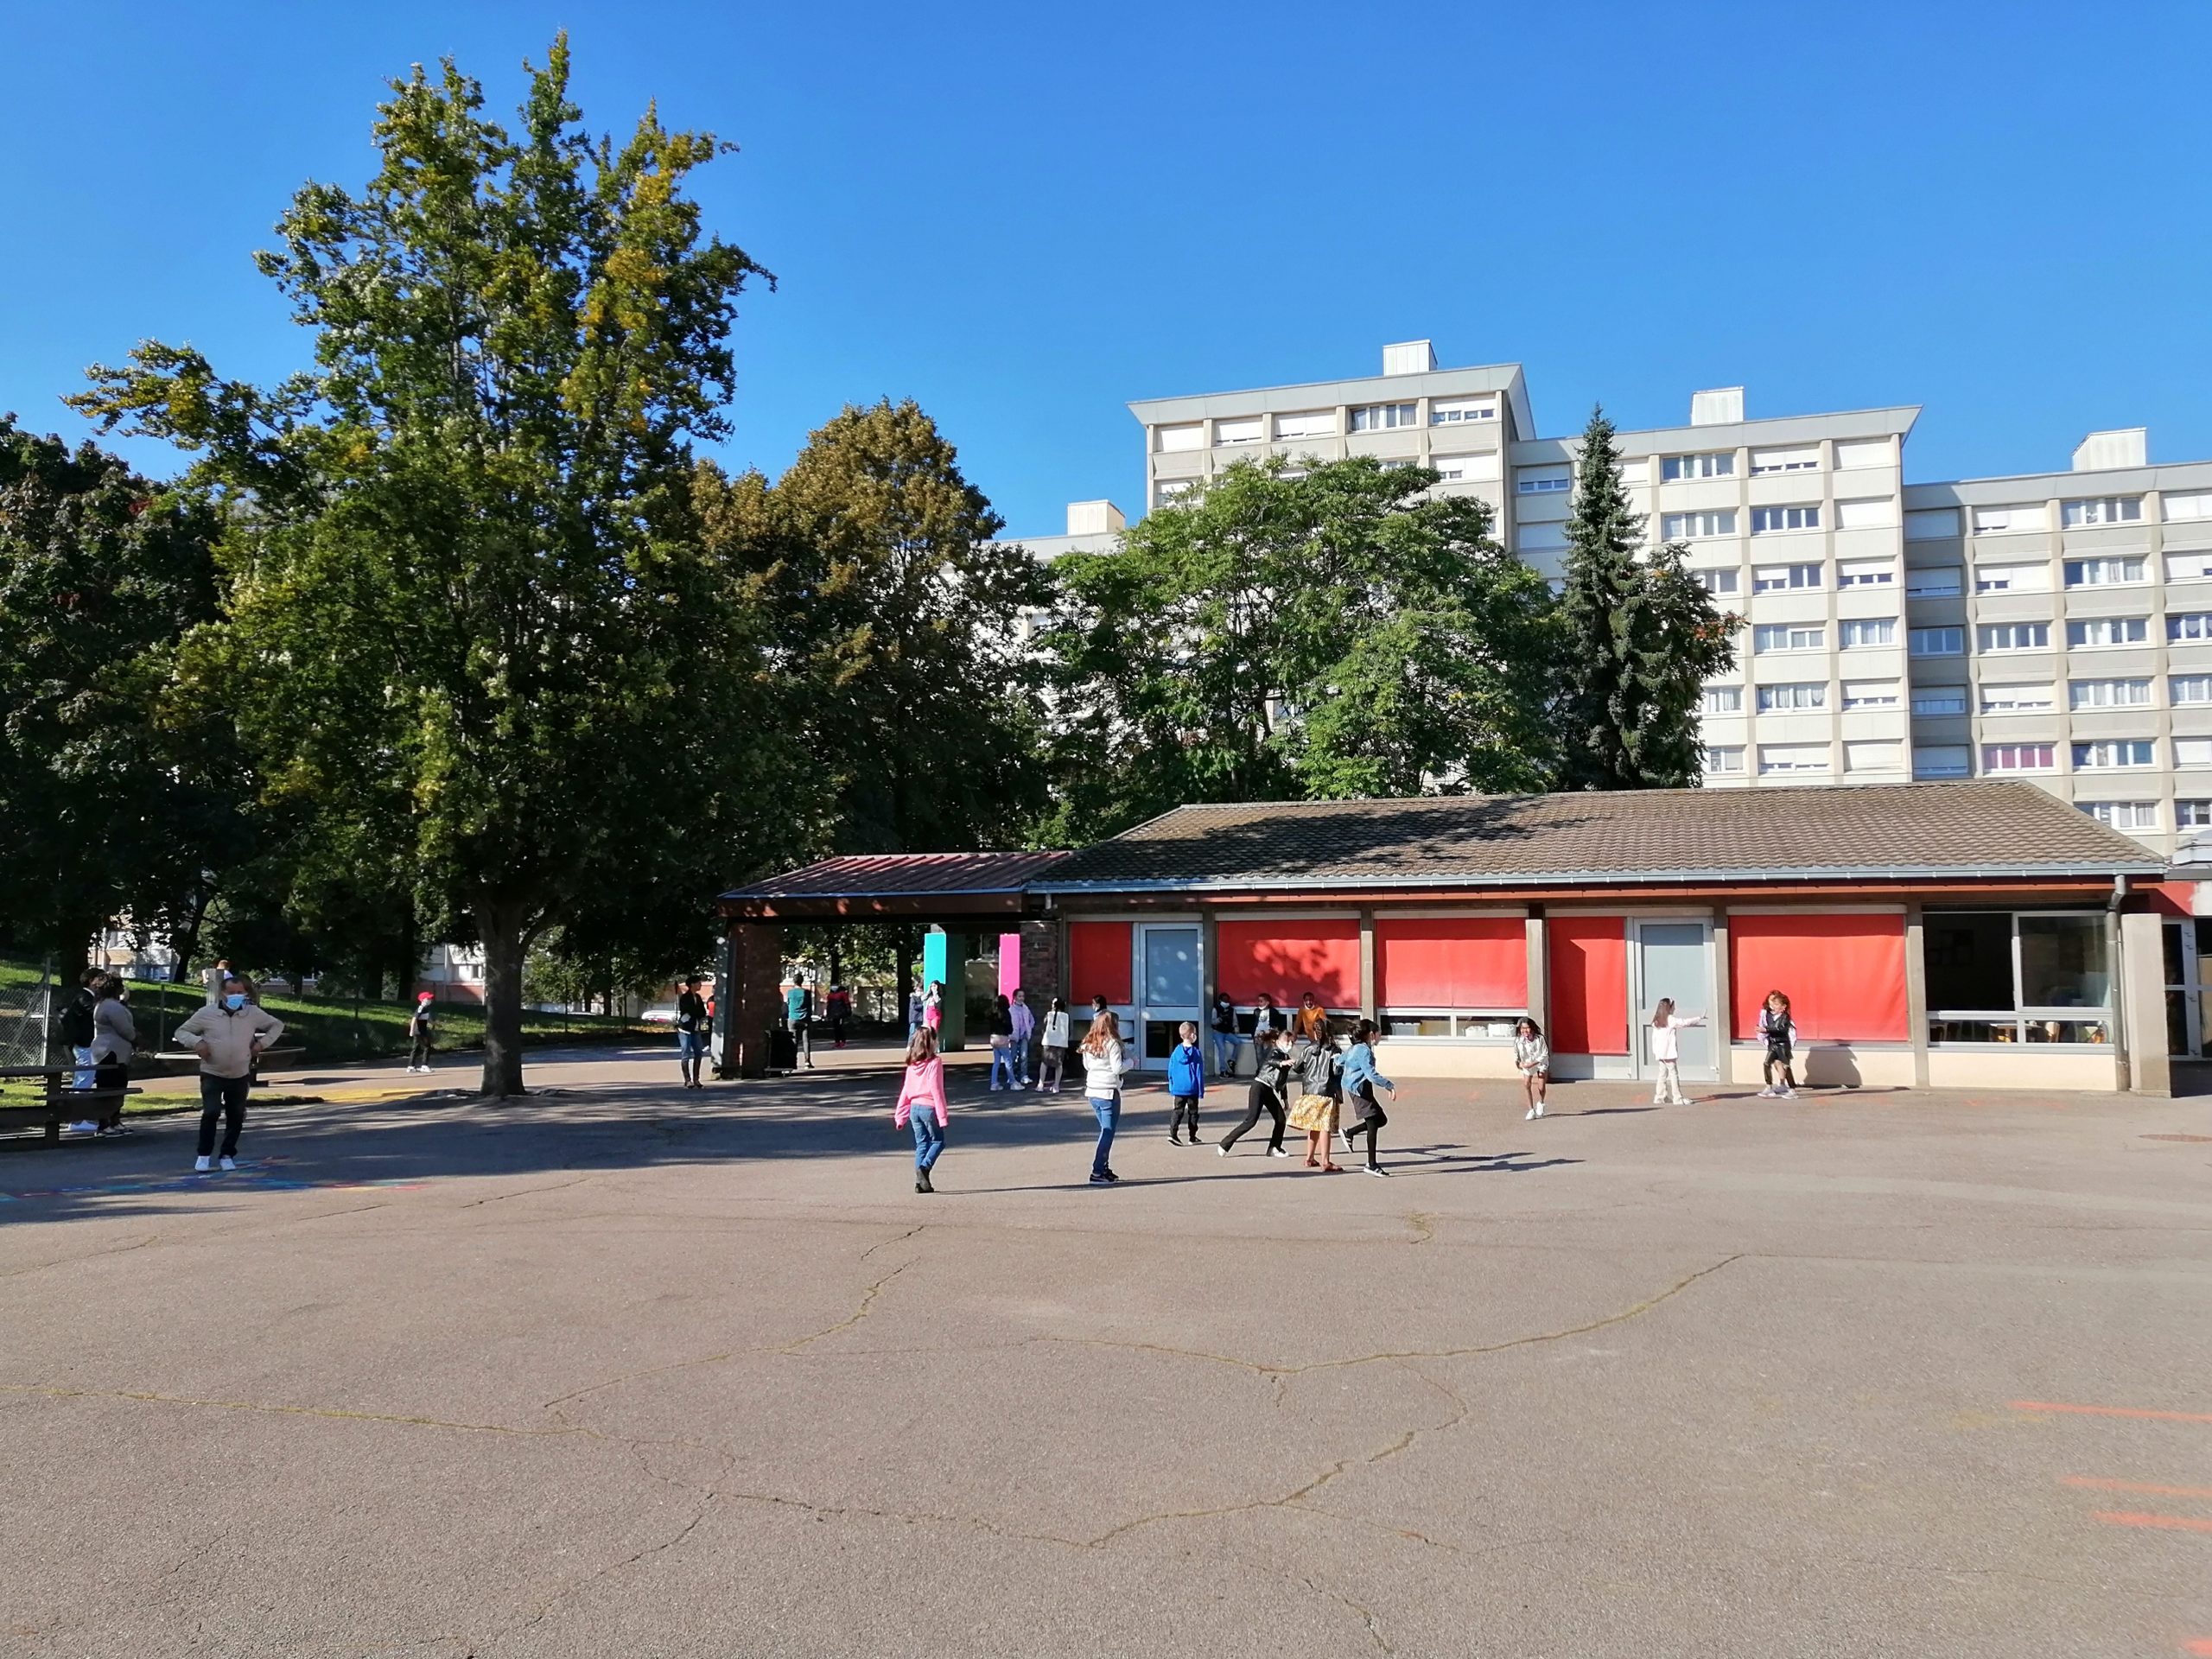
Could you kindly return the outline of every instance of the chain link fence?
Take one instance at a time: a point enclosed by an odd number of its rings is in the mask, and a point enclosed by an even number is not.
[[[53,964],[49,962],[41,966],[0,975],[0,1067],[39,1067],[48,1064],[51,1024],[54,1014],[54,988]]]

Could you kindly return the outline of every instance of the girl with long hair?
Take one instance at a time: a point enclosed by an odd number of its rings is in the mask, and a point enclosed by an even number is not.
[[[1097,1013],[1079,1049],[1085,1072],[1086,1094],[1100,1127],[1090,1180],[1093,1185],[1109,1185],[1120,1180],[1109,1162],[1121,1111],[1122,1080],[1128,1066],[1116,1014],[1108,1010]]]
[[[895,1127],[911,1127],[915,1144],[915,1190],[918,1194],[934,1192],[930,1174],[943,1150],[948,1118],[942,1060],[938,1053],[936,1029],[925,1026],[912,1036],[894,1115]]]
[[[1367,1137],[1366,1169],[1371,1175],[1386,1176],[1390,1173],[1380,1166],[1376,1154],[1380,1130],[1389,1120],[1374,1092],[1378,1086],[1395,1094],[1395,1084],[1377,1071],[1372,1044],[1378,1027],[1371,1019],[1358,1019],[1342,1065],[1344,1093],[1349,1096],[1357,1115],[1354,1125],[1342,1131],[1347,1151],[1353,1150],[1355,1139],[1363,1133]]]
[[[1516,1069],[1522,1077],[1525,1095],[1529,1103],[1523,1121],[1543,1117],[1548,1077],[1549,1050],[1539,1023],[1525,1015],[1516,1021],[1514,1028],[1514,1054]]]

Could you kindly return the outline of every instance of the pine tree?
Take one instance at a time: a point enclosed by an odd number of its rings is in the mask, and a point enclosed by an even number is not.
[[[1561,670],[1562,786],[1579,790],[1697,786],[1702,778],[1698,715],[1703,682],[1733,664],[1735,617],[1716,610],[1707,593],[1683,567],[1680,544],[1646,548],[1644,516],[1632,510],[1621,476],[1615,429],[1600,408],[1594,410],[1582,440],[1572,514],[1566,524],[1569,551],[1563,600],[1567,656]]]

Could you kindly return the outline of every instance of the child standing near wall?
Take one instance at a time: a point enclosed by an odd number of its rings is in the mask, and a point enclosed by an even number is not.
[[[907,1062],[894,1115],[895,1126],[912,1128],[915,1143],[915,1189],[918,1193],[933,1192],[931,1173],[944,1147],[948,1117],[942,1061],[938,1052],[936,1030],[924,1026],[910,1039]]]
[[[1760,1098],[1794,1098],[1796,1095],[1793,1065],[1795,1031],[1789,997],[1778,989],[1772,989],[1767,994],[1760,1013],[1759,1033],[1767,1046],[1764,1069],[1769,1085],[1759,1092]]]
[[[1042,1025],[1037,1092],[1061,1091],[1063,1068],[1071,1040],[1071,1020],[1064,999],[1053,997]]]
[[[1524,1094],[1530,1105],[1523,1121],[1535,1120],[1544,1116],[1548,1073],[1549,1050],[1539,1023],[1524,1015],[1515,1023],[1514,1060],[1524,1083]]]
[[[1183,1145],[1179,1134],[1186,1121],[1189,1128],[1188,1145],[1202,1145],[1198,1131],[1198,1102],[1204,1094],[1204,1056],[1198,1044],[1198,1028],[1194,1021],[1183,1021],[1178,1027],[1179,1042],[1167,1058],[1167,1079],[1172,1107],[1170,1145]]]
[[[1705,1024],[1703,1015],[1677,1015],[1672,998],[1661,998],[1655,1007],[1649,1037],[1649,1052],[1659,1071],[1653,1099],[1656,1105],[1679,1105],[1690,1103],[1681,1087],[1679,1074],[1679,1029]]]

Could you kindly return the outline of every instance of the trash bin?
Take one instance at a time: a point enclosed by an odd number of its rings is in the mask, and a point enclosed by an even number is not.
[[[796,1070],[798,1058],[795,1034],[787,1027],[778,1026],[768,1028],[766,1046],[770,1070]]]

